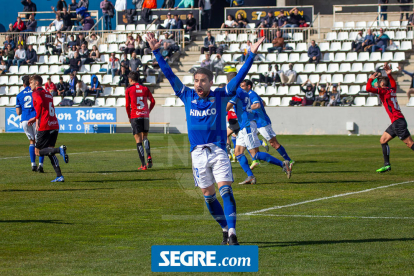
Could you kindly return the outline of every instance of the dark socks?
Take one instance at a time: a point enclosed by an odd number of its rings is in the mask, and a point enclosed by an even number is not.
[[[390,153],[390,151],[388,143],[384,143],[386,144],[381,144],[383,153],[384,161],[384,166],[386,166],[390,165],[389,159]]]
[[[58,148],[44,148],[46,149],[42,149],[39,151],[39,155],[42,156],[52,156],[52,155],[60,153],[60,149]]]
[[[148,159],[150,156],[151,158],[150,147],[150,143],[148,139],[145,139],[144,142],[145,151],[146,151]]]
[[[145,166],[146,165],[144,155],[144,150],[142,144],[143,143],[137,143],[137,150],[139,155],[140,161],[141,159],[142,166]]]
[[[56,173],[57,177],[63,176],[62,175],[61,170],[59,164],[59,162],[56,156],[54,155],[49,155],[49,158],[54,169]]]
[[[411,147],[411,148],[414,152],[414,143]]]

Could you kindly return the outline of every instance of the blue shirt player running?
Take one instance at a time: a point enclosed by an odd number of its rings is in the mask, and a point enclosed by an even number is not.
[[[32,171],[36,172],[37,171],[43,173],[43,162],[44,158],[43,156],[39,157],[39,167],[36,166],[35,144],[36,134],[37,133],[35,125],[29,125],[28,121],[36,116],[36,112],[34,108],[33,102],[32,91],[30,87],[29,76],[22,77],[24,89],[17,95],[16,100],[16,111],[17,115],[21,115],[21,124],[25,133],[28,138],[30,142],[29,148],[29,152],[31,161]]]
[[[169,81],[175,93],[184,103],[186,113],[188,134],[190,143],[194,178],[196,186],[200,187],[204,195],[206,204],[211,214],[220,225],[223,231],[223,240],[221,244],[238,245],[236,234],[236,205],[231,186],[233,179],[231,164],[226,152],[226,104],[236,93],[236,89],[247,74],[252,64],[258,48],[263,41],[263,37],[251,47],[252,53],[246,61],[235,78],[223,88],[218,88],[212,91],[213,79],[213,73],[205,68],[198,69],[194,74],[194,89],[185,86],[172,71],[160,53],[160,43],[155,37],[153,33],[149,33],[147,40],[163,73]],[[216,181],[223,201],[224,209],[217,199],[214,185]]]
[[[289,166],[290,170],[295,162],[290,158],[285,149],[276,139],[276,135],[272,128],[271,121],[265,110],[265,106],[264,102],[257,93],[250,89],[249,95],[251,99],[256,98],[260,99],[258,108],[253,110],[254,115],[254,120],[257,125],[257,130],[270,144],[285,160],[289,162]],[[257,160],[253,160],[253,162],[250,168],[253,169],[260,164]],[[246,85],[251,88],[252,84],[249,80]]]
[[[228,110],[234,107],[234,108],[239,119],[240,130],[237,137],[235,153],[239,163],[248,176],[247,179],[238,184],[256,184],[256,179],[251,170],[248,164],[247,159],[244,154],[246,147],[253,159],[263,160],[269,163],[282,167],[290,179],[291,173],[288,161],[283,162],[275,158],[267,153],[259,152],[259,148],[261,143],[257,135],[257,128],[256,123],[254,120],[255,115],[252,110],[260,107],[260,97],[256,94],[250,95],[251,89],[251,80],[244,80],[241,84],[241,88],[238,88],[237,94],[227,105]],[[230,76],[231,73],[227,75]]]

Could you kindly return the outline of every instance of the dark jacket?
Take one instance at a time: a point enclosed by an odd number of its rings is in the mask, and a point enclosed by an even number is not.
[[[21,4],[25,6],[24,7],[23,11],[26,12],[36,12],[37,10],[36,4],[32,2],[32,3],[29,4],[27,1],[28,0],[22,0],[21,3]]]
[[[37,22],[36,20],[32,21],[28,20],[30,21],[27,21],[26,30],[29,31],[35,32],[37,28]]]
[[[64,7],[68,8],[68,6],[65,0],[58,0],[56,7],[57,12],[58,11],[62,11],[63,10],[63,6]]]
[[[199,5],[198,3],[199,7],[201,7],[204,11],[205,1],[206,0],[199,0]],[[214,1],[210,1],[212,7],[214,5]]]
[[[62,91],[60,90],[67,91],[69,88],[69,84],[65,82],[61,83],[59,81],[56,86],[58,91]]]
[[[205,37],[204,40],[204,47],[206,47],[206,48],[210,46],[208,45],[212,45],[215,46],[215,39],[212,35],[209,42],[208,37]]]
[[[313,46],[311,45],[308,50],[308,57],[313,58],[311,57],[315,57],[320,58],[321,54],[320,49],[318,45]]]
[[[184,26],[183,21],[179,18],[177,22],[176,23],[176,29],[184,29]]]
[[[174,8],[175,4],[175,0],[164,0],[164,3],[163,3],[161,8],[163,9]]]
[[[29,50],[26,51],[26,55],[25,62],[30,61],[31,64],[33,64],[33,62],[37,62],[37,54],[35,50],[33,48],[31,51]]]
[[[126,87],[130,86],[129,85],[128,77],[127,74],[121,74],[120,76],[120,80],[118,84],[118,86],[122,86],[122,85]]]
[[[74,71],[79,71],[81,62],[81,60],[78,56],[78,58],[73,58],[69,60],[70,68],[71,69]]]
[[[195,30],[196,29],[196,25],[197,23],[195,18],[190,18],[192,19],[187,19],[186,21],[186,25],[190,27],[191,27],[192,30]]]

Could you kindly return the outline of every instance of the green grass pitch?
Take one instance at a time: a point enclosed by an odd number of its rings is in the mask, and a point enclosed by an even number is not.
[[[0,134],[0,275],[151,275],[151,245],[218,245],[221,240],[221,229],[207,212],[200,190],[194,187],[187,135],[150,135],[154,167],[146,172],[138,172],[139,161],[134,140],[131,134],[59,134],[58,145],[67,144],[70,163],[65,165],[59,156],[66,182],[55,184],[49,182],[56,177],[49,161],[45,159],[45,174],[31,172],[27,139],[24,134]],[[280,168],[264,164],[254,171],[258,181],[257,185],[241,186],[237,184],[246,177],[237,162],[233,164],[235,180],[233,186],[238,212],[237,233],[241,245],[259,245],[259,275],[414,275],[414,189],[413,152],[397,139],[390,142],[392,171],[386,174],[376,174],[375,170],[382,165],[382,153],[378,136],[278,136],[279,140],[295,162],[292,178],[288,180]],[[359,193],[352,193],[383,186],[387,187]],[[274,207],[249,216],[244,214]],[[272,148],[270,152],[274,157],[281,158]],[[331,196],[352,192],[336,198]]]

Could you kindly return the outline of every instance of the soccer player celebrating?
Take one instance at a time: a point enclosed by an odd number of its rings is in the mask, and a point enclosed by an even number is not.
[[[28,124],[29,120],[36,117],[36,112],[33,105],[32,91],[30,87],[29,76],[22,77],[24,89],[17,95],[16,100],[16,111],[17,115],[21,115],[21,123],[24,131],[30,142],[29,148],[29,152],[31,161],[32,171],[36,172],[37,171],[43,173],[43,163],[44,157],[39,157],[39,167],[36,166],[35,144],[36,134],[36,126]]]
[[[59,153],[67,164],[69,159],[66,153],[66,146],[63,145],[58,148],[54,148],[58,137],[59,125],[55,113],[55,109],[53,103],[53,96],[42,88],[42,78],[38,75],[33,75],[30,79],[30,86],[32,90],[33,102],[36,112],[36,117],[29,120],[30,125],[36,122],[36,129],[37,133],[36,137],[35,152],[37,156],[48,156],[56,173],[57,177],[50,182],[64,182],[64,178],[61,172],[58,159],[55,154]]]
[[[401,111],[397,101],[396,88],[397,90],[396,83],[391,74],[390,66],[386,65],[383,67],[388,77],[380,77],[381,73],[373,73],[368,80],[365,91],[378,94],[382,103],[391,120],[391,125],[386,130],[380,138],[384,159],[384,166],[377,170],[378,173],[383,173],[391,170],[391,165],[389,160],[390,152],[388,142],[397,136],[410,148],[414,151],[414,142],[407,127],[407,123]],[[372,87],[372,81],[376,78],[378,78],[378,88]]]
[[[142,143],[144,142],[144,146],[147,154],[148,169],[152,167],[152,160],[150,150],[150,143],[147,138],[149,129],[149,115],[155,105],[155,101],[149,89],[147,87],[139,85],[140,73],[136,71],[129,73],[128,78],[130,86],[127,89],[125,93],[126,103],[126,111],[133,131],[134,139],[135,137],[138,152],[142,165],[137,170],[148,170],[145,161],[144,151]],[[148,107],[148,100],[151,102],[149,109]]]
[[[173,72],[160,53],[160,42],[149,32],[147,41],[151,48],[162,71],[169,81],[175,93],[184,103],[186,112],[188,135],[190,143],[194,178],[196,186],[200,187],[203,193],[207,207],[214,218],[220,225],[223,231],[223,240],[221,244],[238,245],[236,233],[236,205],[231,185],[233,181],[231,163],[226,153],[226,104],[236,93],[237,88],[248,72],[256,55],[258,48],[265,38],[260,38],[257,43],[251,46],[251,53],[235,78],[224,87],[210,91],[213,84],[213,74],[209,69],[199,68],[194,74],[194,89],[185,86]],[[216,198],[214,182],[217,182],[220,194],[223,200],[224,209]]]

